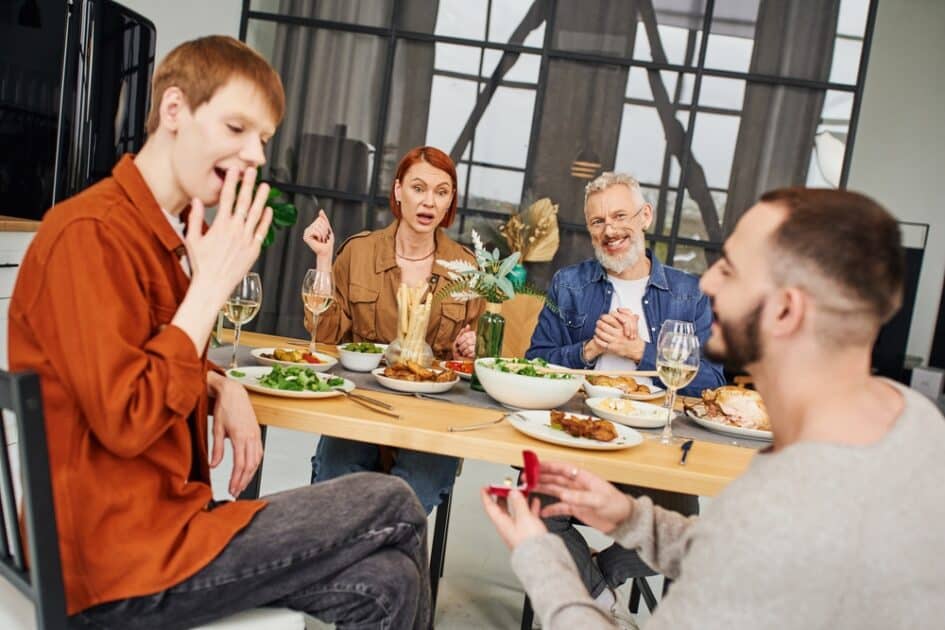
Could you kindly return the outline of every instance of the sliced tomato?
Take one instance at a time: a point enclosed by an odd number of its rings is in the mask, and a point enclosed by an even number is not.
[[[472,374],[473,370],[473,365],[471,362],[457,361],[445,361],[445,365],[447,368],[456,372],[459,372],[467,374]]]
[[[302,357],[305,362],[312,364],[318,364],[322,362],[318,357],[308,352],[305,352]]]

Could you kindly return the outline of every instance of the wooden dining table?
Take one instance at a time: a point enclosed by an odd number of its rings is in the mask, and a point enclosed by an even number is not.
[[[663,445],[658,439],[647,439],[635,447],[612,451],[585,450],[547,443],[522,434],[506,422],[467,432],[450,432],[448,428],[494,421],[508,413],[497,409],[422,398],[359,388],[355,390],[390,404],[400,417],[396,419],[373,411],[345,397],[314,399],[298,399],[250,392],[250,399],[262,428],[275,427],[463,458],[480,460],[513,466],[521,464],[523,450],[533,450],[540,459],[564,462],[592,472],[612,482],[702,496],[714,496],[746,469],[757,449],[711,441],[695,440],[684,465],[680,463],[681,450],[678,444]],[[431,566],[431,581],[434,591],[442,571],[445,549],[445,536],[451,500],[450,496],[437,510]],[[251,332],[242,332],[240,346],[302,348],[302,340]],[[258,496],[261,465],[255,479],[243,496]],[[335,346],[319,344],[318,351],[334,356],[338,354]],[[232,331],[223,331],[222,342],[232,342]],[[330,372],[343,374],[340,364]],[[483,401],[489,402],[488,395],[482,392]]]
[[[636,447],[614,451],[584,450],[542,442],[519,432],[506,422],[470,432],[450,432],[448,428],[494,421],[503,415],[502,411],[371,390],[365,394],[393,405],[401,419],[396,419],[380,414],[343,397],[313,400],[297,399],[251,393],[250,397],[258,419],[262,425],[459,457],[520,466],[524,449],[532,450],[542,459],[561,461],[583,468],[613,482],[703,496],[714,496],[746,469],[756,450],[727,444],[695,441],[685,464],[681,466],[679,444],[662,445],[658,440],[648,439]],[[252,347],[289,347],[300,340],[244,331],[240,344]],[[336,347],[319,344],[319,352],[337,356]]]

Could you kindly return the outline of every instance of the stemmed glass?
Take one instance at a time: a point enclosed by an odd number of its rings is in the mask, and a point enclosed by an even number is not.
[[[699,369],[700,357],[700,344],[692,323],[675,320],[667,320],[663,325],[657,341],[656,355],[656,365],[658,376],[668,389],[665,403],[667,418],[660,440],[663,444],[673,443],[672,423],[677,390],[687,386],[695,377]]]
[[[237,367],[237,353],[242,325],[252,320],[258,312],[262,301],[261,277],[255,272],[251,272],[241,279],[224,305],[224,317],[234,325],[235,331],[234,336],[233,351],[229,367],[232,369]]]
[[[331,272],[314,269],[308,269],[304,277],[301,290],[301,295],[304,306],[312,315],[311,341],[309,347],[309,352],[314,355],[316,351],[316,334],[319,315],[329,308],[333,300],[333,292]]]

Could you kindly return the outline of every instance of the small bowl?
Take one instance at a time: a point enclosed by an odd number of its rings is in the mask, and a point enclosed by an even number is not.
[[[381,351],[377,353],[371,353],[351,351],[346,349],[348,344],[343,344],[337,346],[341,363],[347,370],[358,372],[369,372],[378,367],[384,355],[387,344],[375,344]]]
[[[569,401],[576,393],[584,381],[583,377],[574,375],[565,379],[555,379],[522,375],[504,372],[494,368],[495,358],[480,358],[475,361],[475,373],[484,390],[495,400],[507,406],[523,409],[552,409]]]

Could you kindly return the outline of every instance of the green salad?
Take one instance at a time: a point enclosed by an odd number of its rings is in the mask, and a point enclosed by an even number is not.
[[[508,373],[515,373],[519,375],[551,379],[568,379],[572,378],[570,374],[547,373],[538,372],[536,368],[541,367],[546,367],[549,363],[545,360],[540,358],[530,359],[519,358],[511,359],[505,359],[499,358],[495,360],[494,368],[500,371]]]
[[[354,352],[376,354],[383,352],[383,349],[377,345],[371,342],[353,342],[345,345],[343,347],[346,351]]]
[[[258,378],[261,385],[276,389],[291,391],[327,392],[341,387],[345,382],[343,378],[333,376],[322,377],[317,373],[305,367],[293,366],[281,366],[277,365],[267,374]]]

